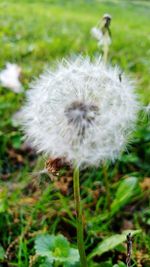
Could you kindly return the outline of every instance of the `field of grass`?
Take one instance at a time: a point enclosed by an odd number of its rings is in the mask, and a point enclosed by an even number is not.
[[[89,0],[85,1],[53,0],[42,1],[36,0],[12,0],[4,1],[0,0],[0,69],[4,68],[6,62],[14,62],[21,66],[22,70],[21,80],[25,89],[29,88],[30,81],[36,77],[47,67],[54,67],[59,60],[63,57],[75,56],[79,54],[88,55],[92,58],[99,55],[101,51],[96,42],[90,35],[90,29],[97,24],[100,17],[105,13],[110,13],[112,17],[112,36],[113,40],[110,50],[110,60],[113,65],[118,64],[124,71],[137,80],[137,91],[140,95],[141,101],[145,104],[150,103],[150,84],[149,80],[150,66],[149,60],[150,56],[150,32],[149,28],[150,8],[150,1],[103,1]],[[37,156],[33,150],[25,145],[22,139],[22,133],[19,128],[15,126],[11,116],[20,109],[25,99],[25,93],[16,94],[5,88],[0,87],[0,266],[37,267],[51,267],[51,263],[42,263],[42,258],[38,259],[35,255],[34,243],[38,235],[46,233],[53,234],[61,233],[68,239],[72,247],[76,247],[75,215],[71,175],[70,170],[61,170],[58,176],[52,181],[48,175],[37,175],[37,171],[44,169],[45,159],[41,156]],[[150,218],[149,198],[150,184],[150,123],[145,115],[141,114],[136,132],[133,139],[133,143],[115,164],[108,163],[104,166],[97,169],[89,169],[81,173],[81,187],[84,211],[86,250],[89,260],[89,266],[94,267],[125,267],[126,253],[126,246],[122,241],[122,236],[115,236],[116,234],[120,234],[125,230],[139,230],[133,241],[132,266],[150,266],[150,238],[149,234]],[[114,238],[108,243],[101,243],[111,236]],[[80,265],[62,265],[67,267],[72,266],[76,267]]]

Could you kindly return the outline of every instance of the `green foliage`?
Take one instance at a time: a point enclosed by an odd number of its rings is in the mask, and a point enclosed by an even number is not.
[[[128,230],[126,231],[125,231],[121,234],[114,235],[110,237],[107,238],[98,245],[89,256],[89,258],[91,258],[97,255],[100,255],[108,251],[113,249],[118,246],[118,245],[123,243],[126,239],[127,234],[130,233],[131,233],[132,236],[138,233],[140,233],[140,230]]]
[[[139,190],[137,189],[139,189],[137,185],[138,183],[138,181],[136,177],[130,177],[128,178],[127,178],[122,181],[121,182],[116,192],[116,195],[114,200],[111,205],[111,213],[113,214],[117,212],[121,208],[128,203],[133,195],[137,195],[136,194]]]
[[[50,260],[47,258],[43,260],[45,261],[38,266],[40,267],[53,267],[51,260]]]
[[[63,263],[63,266],[66,267],[72,266],[77,262],[79,262],[79,254],[77,249],[71,248],[69,243],[66,238],[62,235],[56,235],[58,236],[52,235],[45,234],[47,235],[42,235],[37,237],[35,241],[35,249],[36,253],[38,256],[45,257],[45,261],[42,265],[42,267],[44,263],[44,267],[48,266],[54,263],[55,262],[61,264],[59,263]]]

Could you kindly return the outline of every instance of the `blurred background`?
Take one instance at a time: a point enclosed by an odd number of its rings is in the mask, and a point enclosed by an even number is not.
[[[102,51],[97,42],[91,35],[91,28],[97,25],[103,14],[108,13],[112,16],[111,32],[112,36],[112,43],[110,47],[109,61],[114,65],[119,65],[123,71],[136,80],[136,89],[143,104],[147,106],[150,102],[150,0],[114,0],[110,1],[92,0],[20,0],[16,1],[10,0],[5,1],[0,0],[0,138],[0,266],[16,266],[21,267],[36,266],[51,267],[34,258],[35,254],[34,243],[37,236],[44,233],[55,234],[60,233],[64,235],[75,248],[76,244],[75,215],[73,198],[72,181],[70,170],[62,169],[53,181],[45,174],[38,173],[45,168],[45,159],[41,155],[37,156],[34,150],[22,139],[23,135],[19,127],[19,111],[25,100],[25,93],[28,89],[31,81],[47,68],[54,68],[59,61],[64,57],[76,56],[80,54],[93,58],[101,55]],[[138,126],[133,138],[133,143],[114,165],[109,163],[97,169],[88,169],[81,174],[81,186],[84,210],[86,245],[87,255],[97,248],[90,262],[91,266],[117,266],[121,267],[125,266],[126,254],[126,246],[122,239],[116,243],[119,237],[115,234],[121,234],[125,230],[141,230],[134,238],[132,266],[150,266],[150,238],[149,234],[150,218],[149,198],[150,186],[150,121],[148,115],[140,114]],[[109,237],[114,237],[111,241],[112,246],[107,244],[104,251],[98,246]],[[12,85],[13,73],[15,73],[15,90]],[[59,265],[58,266],[73,266],[73,265]],[[16,84],[18,77],[20,82]]]

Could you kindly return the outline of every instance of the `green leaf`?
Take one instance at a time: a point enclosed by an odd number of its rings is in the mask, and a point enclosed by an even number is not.
[[[116,193],[116,196],[111,206],[111,214],[112,214],[116,213],[119,209],[129,202],[131,198],[135,193],[135,190],[137,186],[137,178],[135,177],[131,177],[124,179],[120,184],[118,189]]]
[[[35,244],[35,246],[36,254],[42,256],[48,256],[48,257],[52,256],[52,250],[54,249],[55,245],[55,237],[56,236],[52,235],[51,236],[47,234],[45,235],[41,235],[36,237]]]
[[[0,244],[0,260],[3,260],[4,258],[5,252],[2,246]]]
[[[77,249],[70,248],[70,245],[67,239],[62,235],[58,235],[56,236],[46,234],[48,235],[41,235],[36,238],[35,242],[35,246],[36,254],[40,256],[46,256],[46,262],[48,259],[50,263],[53,263],[54,261],[60,263],[64,263],[73,264],[79,261],[79,254]],[[46,264],[45,261],[44,264]]]
[[[91,258],[97,255],[99,255],[99,256],[104,253],[115,248],[117,246],[122,243],[126,240],[126,237],[128,233],[131,233],[132,236],[140,232],[140,230],[129,230],[125,231],[121,234],[114,235],[110,237],[107,238],[99,244],[89,256],[89,258]]]
[[[53,267],[53,266],[51,262],[52,261],[48,259],[50,258],[45,258],[45,261],[38,266],[41,267]]]
[[[68,262],[73,264],[79,261],[79,253],[77,249],[71,248],[70,247],[69,255],[67,259]]]
[[[58,257],[68,257],[70,248],[69,242],[67,240],[63,235],[59,235],[55,237],[55,249],[53,253],[53,256]]]
[[[115,250],[116,248],[116,252],[117,251],[120,253],[126,253],[126,249],[124,245],[122,244],[118,244],[120,245],[116,246]]]

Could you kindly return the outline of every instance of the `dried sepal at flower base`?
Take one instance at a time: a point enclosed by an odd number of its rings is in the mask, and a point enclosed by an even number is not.
[[[59,176],[60,172],[60,171],[63,167],[65,170],[69,170],[70,172],[70,166],[68,162],[66,162],[64,158],[54,158],[56,159],[49,158],[45,163],[45,167],[48,172],[48,173],[52,174],[56,176]]]
[[[69,191],[69,189],[72,184],[72,180],[73,171],[69,163],[66,162],[64,158],[57,158],[53,159],[49,158],[46,162],[45,164],[45,168],[50,176],[51,177],[53,176],[54,187],[59,190],[62,194],[67,195]]]

